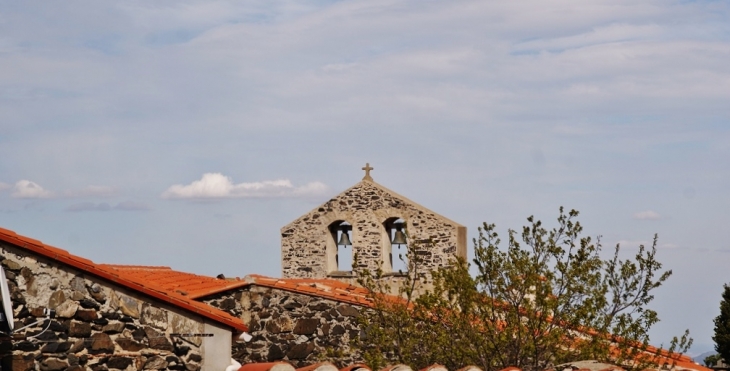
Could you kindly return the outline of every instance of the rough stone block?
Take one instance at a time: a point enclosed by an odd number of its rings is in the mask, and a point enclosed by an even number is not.
[[[68,361],[55,358],[47,358],[40,362],[40,371],[57,371],[64,370],[69,367]]]
[[[162,330],[166,330],[168,326],[168,320],[167,311],[160,309],[145,303],[143,306],[140,323],[149,325],[157,328]]]
[[[320,323],[319,319],[315,318],[304,318],[298,320],[295,327],[292,331],[296,334],[305,335],[310,335],[316,333]]]
[[[280,333],[291,332],[294,328],[291,319],[284,317],[278,317],[280,318],[273,319],[266,322],[266,331],[275,334]]]
[[[114,345],[111,339],[108,334],[104,333],[96,333],[91,336],[91,351],[97,351],[114,352]]]

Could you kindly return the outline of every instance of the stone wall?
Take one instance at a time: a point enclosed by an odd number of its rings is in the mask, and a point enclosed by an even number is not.
[[[7,274],[17,329],[44,318],[43,312],[45,308],[56,310],[55,318],[22,331],[15,335],[27,335],[13,340],[4,338],[0,347],[2,369],[18,371],[35,370],[45,371],[66,370],[76,371],[117,369],[130,371],[139,370],[184,370],[195,371],[201,368],[201,338],[171,336],[172,333],[203,333],[204,327],[202,320],[160,303],[152,304],[145,298],[124,288],[83,273],[43,257],[36,257],[14,246],[0,242],[0,261]],[[41,332],[47,324],[49,330]]]
[[[360,269],[374,269],[381,265],[385,273],[389,273],[397,284],[399,275],[392,271],[389,257],[391,249],[389,233],[384,223],[395,218],[405,219],[409,241],[425,241],[431,239],[432,245],[421,243],[419,254],[423,262],[422,267],[424,272],[430,272],[450,264],[456,256],[466,258],[466,228],[423,207],[371,181],[364,180],[344,192],[281,229],[282,241],[282,270],[284,278],[323,278],[327,277],[356,284],[354,277]],[[355,272],[337,272],[337,247],[330,226],[344,220],[352,225],[352,249],[359,256]],[[431,280],[426,276],[426,283]]]
[[[330,361],[341,367],[363,360],[356,353],[352,353],[351,343],[354,337],[361,336],[361,331],[356,321],[362,308],[322,298],[254,285],[200,299],[205,303],[226,311],[235,316],[241,317],[249,327],[249,332],[253,337],[251,342],[234,344],[233,358],[243,364],[253,362],[267,362],[283,360],[291,363],[296,367],[301,367],[324,360]]]

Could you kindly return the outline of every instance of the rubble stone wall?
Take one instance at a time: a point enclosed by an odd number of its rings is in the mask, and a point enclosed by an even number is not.
[[[357,321],[363,308],[318,297],[289,292],[282,290],[253,285],[243,288],[211,296],[200,300],[240,318],[249,326],[249,332],[253,337],[251,342],[234,344],[233,356],[239,363],[286,361],[297,367],[301,367],[324,360],[330,361],[341,367],[362,361],[358,353],[352,351],[351,342],[362,333]]]
[[[418,245],[422,272],[431,272],[452,263],[455,256],[466,258],[466,228],[423,207],[371,181],[363,181],[281,229],[282,271],[284,278],[333,278],[353,284],[357,284],[354,277],[363,269],[373,270],[380,266],[397,284],[399,274],[393,271],[390,260],[391,249],[389,232],[384,225],[388,221],[398,217],[405,220],[410,243],[421,241]],[[345,220],[352,225],[352,248],[358,259],[354,272],[342,272],[337,270],[337,247],[331,226]],[[426,283],[431,280],[426,276]]]
[[[202,318],[196,318],[161,303],[150,303],[148,299],[119,286],[42,257],[36,257],[12,245],[0,242],[0,262],[5,270],[13,304],[16,330],[44,318],[43,309],[56,310],[56,317],[16,333],[17,339],[3,339],[0,348],[3,369],[16,371],[37,370],[43,371],[160,370],[179,370],[196,371],[202,369],[201,337],[182,337],[169,334],[203,333],[204,325]],[[47,325],[48,331],[41,332]],[[7,334],[7,328],[0,330]]]

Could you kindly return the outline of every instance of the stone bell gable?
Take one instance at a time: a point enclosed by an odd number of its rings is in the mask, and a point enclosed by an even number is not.
[[[409,243],[428,240],[432,243],[418,243],[419,255],[423,262],[423,271],[429,272],[448,265],[457,257],[466,258],[466,227],[440,215],[378,184],[369,176],[369,165],[364,168],[366,175],[360,182],[282,228],[282,273],[284,278],[332,278],[353,283],[360,269],[374,269],[381,266],[386,275],[397,277],[408,273],[394,268],[398,259],[395,248],[405,246],[392,246],[391,241],[395,221],[404,221]],[[351,246],[338,246],[342,222],[349,222]],[[343,264],[343,252],[349,247],[348,258],[357,255],[357,263],[353,271],[350,264]]]

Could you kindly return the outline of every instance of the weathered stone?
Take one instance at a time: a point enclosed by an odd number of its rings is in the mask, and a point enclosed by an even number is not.
[[[307,343],[303,343],[292,346],[286,355],[290,359],[304,359],[310,354],[311,354],[314,349],[314,345],[311,341]]]
[[[57,342],[48,342],[50,343],[45,343],[45,344],[41,349],[41,353],[53,353],[57,352],[58,346],[59,348],[59,343]]]
[[[75,318],[83,321],[87,321],[89,322],[94,320],[98,318],[98,316],[96,310],[92,309],[80,309],[76,311]]]
[[[72,318],[75,314],[79,307],[76,302],[70,300],[66,300],[55,308],[56,312],[56,316],[60,318]]]
[[[40,367],[41,371],[57,371],[66,369],[69,365],[67,361],[56,358],[46,358],[40,363]]]
[[[108,367],[112,369],[119,369],[123,370],[125,369],[133,363],[134,359],[129,357],[113,356],[107,361],[107,367]]]
[[[292,331],[296,334],[305,335],[309,335],[313,334],[317,331],[319,324],[319,319],[313,318],[304,318],[297,321],[296,325]]]
[[[39,344],[37,343],[32,342],[28,341],[18,341],[20,342],[15,342],[13,345],[13,349],[26,352],[38,350],[39,348]]]
[[[199,371],[201,368],[201,366],[197,364],[190,363],[186,363],[188,364],[185,364],[185,370],[188,371]]]
[[[66,369],[65,371],[85,371],[85,368],[83,366],[77,365],[72,365],[72,366]]]
[[[79,276],[76,276],[70,280],[69,283],[70,288],[75,291],[82,292],[85,290],[85,281],[83,277]]]
[[[60,283],[58,279],[56,278],[52,278],[50,284],[49,283],[49,288],[52,290],[56,290],[60,285]]]
[[[148,339],[149,348],[170,351],[172,351],[174,347],[173,347],[171,342],[164,336],[164,334],[157,331],[150,327],[145,327],[145,333]]]
[[[13,271],[17,271],[21,269],[21,268],[20,264],[12,260],[8,259],[4,259],[2,262],[2,265],[7,269]]]
[[[68,361],[70,366],[74,366],[79,364],[79,360],[77,356],[74,354],[69,354],[67,355],[67,359]]]
[[[45,311],[46,308],[40,307],[35,307],[37,308],[33,308],[29,311],[32,316],[37,318],[40,317],[44,317],[46,316]]]
[[[219,307],[221,310],[228,311],[235,309],[236,305],[236,301],[232,298],[226,298],[220,302]]]
[[[113,352],[114,348],[114,344],[108,334],[104,333],[96,333],[91,336],[92,345],[91,343],[91,351],[102,351]]]
[[[354,317],[359,317],[360,313],[356,308],[350,305],[349,305],[344,304],[337,307],[337,310],[341,315],[345,316]]]
[[[332,335],[341,335],[345,333],[346,331],[344,327],[342,325],[338,324],[334,326],[333,325],[331,332]]]
[[[121,322],[111,322],[104,326],[103,325],[102,331],[106,333],[114,334],[115,333],[120,333],[124,330],[125,324]]]
[[[81,301],[85,299],[85,295],[81,292],[77,291],[72,291],[71,295],[71,299],[77,301]]]
[[[124,338],[117,338],[115,341],[123,350],[131,352],[136,352],[141,350],[145,348],[145,344],[132,340],[134,339]]]
[[[269,320],[266,324],[266,331],[274,334],[279,333],[291,332],[294,328],[291,319],[284,317],[280,317],[275,319]]]
[[[84,298],[84,299],[79,300],[81,307],[89,309],[89,308],[98,310],[99,308],[100,310],[100,304],[98,303],[94,300],[88,298]]]
[[[167,311],[160,309],[145,303],[143,306],[141,318],[140,323],[149,325],[157,328],[163,330],[167,330],[168,322]]]
[[[198,362],[198,363],[202,361],[202,356],[197,353],[191,353],[188,357],[188,361]]]
[[[91,335],[91,324],[84,322],[72,321],[69,326],[68,334],[72,337],[82,338],[87,337]]]
[[[77,353],[81,351],[86,347],[85,340],[86,339],[80,339],[76,341],[71,346],[68,351],[70,353]]]
[[[271,362],[279,360],[281,360],[284,356],[285,355],[282,349],[276,344],[274,344],[270,346],[269,351],[267,357],[267,361]]]
[[[64,292],[60,290],[53,292],[49,298],[48,304],[48,308],[51,309],[55,309],[62,303],[66,301],[66,297]]]
[[[137,341],[142,341],[146,336],[146,334],[144,330],[140,328],[136,328],[136,329],[132,331],[132,337]]]
[[[88,291],[91,296],[97,301],[103,304],[106,300],[106,295],[102,287],[98,283],[94,283],[94,284],[89,287],[88,286]]]
[[[35,284],[35,277],[32,271],[27,267],[21,267],[20,272],[21,276],[24,278],[26,287],[26,292],[30,295],[35,297],[37,294],[37,288]]]
[[[56,351],[60,353],[66,353],[70,349],[73,344],[73,343],[68,341],[64,341],[59,343]]]
[[[11,369],[14,371],[27,371],[35,369],[35,354],[31,353],[21,354],[16,353],[12,355],[11,364]]]
[[[167,368],[168,364],[168,362],[162,357],[158,355],[156,355],[147,359],[147,360],[144,365],[143,369],[148,370],[158,370]]]
[[[140,318],[139,303],[136,299],[122,294],[118,294],[118,305],[123,314],[135,318]]]
[[[168,351],[172,351],[174,347],[173,346],[171,342],[167,338],[163,337],[159,337],[157,338],[153,338],[148,340],[149,346],[150,348]]]

